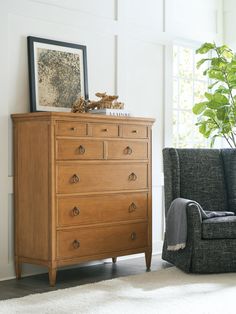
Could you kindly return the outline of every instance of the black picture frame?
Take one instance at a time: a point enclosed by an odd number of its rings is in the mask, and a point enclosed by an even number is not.
[[[30,112],[41,111],[71,111],[72,104],[81,96],[85,99],[89,99],[88,90],[87,59],[87,51],[86,46],[78,44],[64,42],[30,36],[27,37],[28,55],[29,81],[30,97]]]

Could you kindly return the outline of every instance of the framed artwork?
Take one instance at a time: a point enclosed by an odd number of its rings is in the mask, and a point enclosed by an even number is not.
[[[29,36],[27,39],[28,45],[29,78],[30,92],[30,106],[31,112],[38,111],[71,111],[72,104],[81,96],[88,100],[87,57],[86,46],[76,44],[57,41],[34,37]]]

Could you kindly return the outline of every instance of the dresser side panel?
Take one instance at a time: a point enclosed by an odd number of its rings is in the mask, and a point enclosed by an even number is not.
[[[17,159],[16,160],[16,173],[15,180],[17,187],[17,198],[15,199],[16,223],[16,231],[17,229],[16,239],[17,253],[19,257],[25,257],[42,260],[48,260],[49,254],[49,206],[50,202],[49,195],[50,188],[49,183],[49,157],[50,153],[49,144],[49,121],[30,121],[18,122],[16,128],[17,143],[15,145]]]

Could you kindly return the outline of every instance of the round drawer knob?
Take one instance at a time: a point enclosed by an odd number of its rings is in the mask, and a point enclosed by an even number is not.
[[[85,153],[85,149],[84,146],[80,145],[78,149],[79,153],[80,154],[84,154]]]
[[[135,232],[132,232],[131,235],[131,240],[134,240],[132,241],[136,240],[137,236]]]
[[[137,175],[136,174],[132,172],[129,176],[129,178],[128,176],[129,181],[133,181],[137,180]]]
[[[72,131],[76,131],[78,129],[75,127],[71,127],[70,130]]]
[[[75,206],[72,210],[72,215],[74,216],[78,216],[80,213],[80,209],[79,208]]]
[[[124,153],[128,155],[131,155],[132,153],[132,148],[128,146],[124,149]]]
[[[80,246],[80,242],[78,240],[74,240],[72,244],[74,249],[78,249]]]
[[[75,184],[79,182],[80,180],[79,176],[76,174],[74,174],[71,178],[70,182],[73,184]]]
[[[137,208],[137,207],[134,202],[132,202],[129,207],[129,211],[130,213],[135,211]]]

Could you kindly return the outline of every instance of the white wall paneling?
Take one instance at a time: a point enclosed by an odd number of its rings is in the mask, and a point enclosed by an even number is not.
[[[14,276],[13,263],[13,212],[12,177],[13,173],[12,164],[12,125],[9,113],[24,112],[29,112],[29,99],[26,36],[33,36],[87,45],[88,59],[89,94],[92,100],[96,91],[106,91],[110,93],[116,93],[120,96],[120,100],[125,102],[127,109],[137,116],[150,116],[157,119],[153,129],[153,236],[154,252],[160,251],[163,232],[163,218],[162,209],[163,199],[162,156],[161,151],[164,144],[164,110],[166,115],[165,121],[169,121],[167,116],[172,113],[163,109],[171,98],[171,53],[169,53],[173,40],[180,38],[205,41],[206,39],[219,37],[221,28],[216,27],[216,19],[219,25],[222,0],[202,0],[196,1],[190,0],[109,0],[10,0],[0,2],[0,23],[1,45],[6,49],[1,49],[1,70],[0,74],[1,80],[0,132],[1,148],[0,171],[0,197],[1,201],[0,214],[0,280],[5,278]],[[26,266],[23,270],[25,274],[35,272],[40,268]]]
[[[181,38],[197,41],[211,41],[214,39],[220,38],[222,34],[221,20],[222,10],[222,1],[214,0],[166,0],[166,31],[172,34],[172,37]]]
[[[1,3],[0,18],[0,31],[1,45],[2,49],[0,51],[1,68],[0,75],[0,93],[1,97],[0,106],[0,139],[1,147],[0,170],[0,201],[1,199],[0,206],[0,278],[3,278],[9,270],[8,249],[8,173],[7,169],[8,159],[8,81],[8,66],[9,62],[8,55],[8,38],[7,34],[8,16],[8,2]]]
[[[230,46],[235,52],[236,50],[236,44],[235,27],[236,5],[236,1],[234,0],[224,0],[224,42]]]
[[[67,10],[75,11],[79,13],[84,13],[92,16],[99,17],[107,19],[116,19],[117,17],[117,1],[119,0],[99,0],[99,2],[96,0],[85,0],[87,1],[81,0],[30,0],[33,2],[39,3],[47,5],[54,7],[58,7]]]

